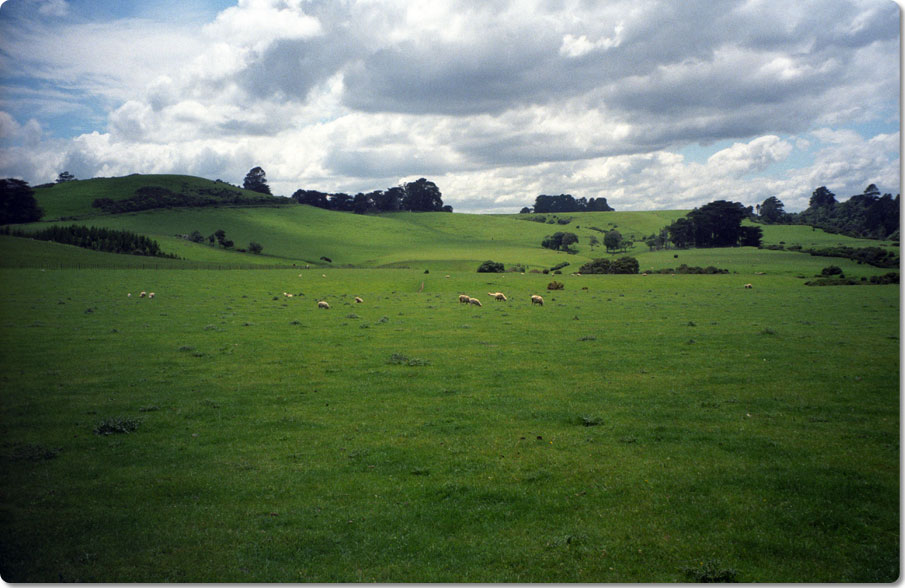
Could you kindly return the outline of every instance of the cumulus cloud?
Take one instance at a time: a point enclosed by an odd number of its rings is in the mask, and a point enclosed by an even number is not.
[[[103,114],[103,125],[58,143],[42,121],[31,145],[32,171],[70,162],[88,175],[160,171],[193,172],[239,182],[250,167],[262,165],[275,192],[289,194],[299,187],[352,191],[387,187],[406,178],[431,176],[458,209],[492,210],[529,204],[538,193],[572,192],[577,196],[605,197],[621,209],[697,206],[718,193],[751,204],[781,193],[799,203],[801,194],[852,175],[855,183],[898,183],[898,153],[888,133],[871,138],[852,129],[857,123],[898,121],[898,13],[886,0],[727,1],[715,6],[710,0],[617,0],[605,3],[496,0],[480,3],[458,0],[417,4],[408,1],[240,0],[205,23],[172,24],[134,17],[110,22],[21,22],[16,28],[0,26],[0,84],[12,89],[0,95],[0,134],[17,128],[17,148],[26,149],[23,129],[42,112],[86,109]],[[687,162],[676,151],[687,144],[706,144],[732,142],[703,162]],[[14,84],[17,77],[29,77],[48,101],[52,84],[55,103],[26,102],[28,87]],[[2,159],[5,173],[21,173],[22,155]],[[65,1],[47,3],[62,11]]]

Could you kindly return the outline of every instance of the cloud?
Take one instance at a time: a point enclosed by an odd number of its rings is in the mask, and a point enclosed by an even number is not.
[[[402,0],[242,0],[203,23],[135,17],[99,22],[79,19],[73,6],[66,21],[43,16],[0,29],[0,129],[17,129],[16,149],[1,157],[0,174],[56,174],[67,161],[87,175],[162,171],[202,173],[237,183],[255,164],[264,167],[275,192],[289,194],[301,187],[350,191],[383,188],[408,178],[430,176],[459,210],[523,206],[541,192],[608,198],[617,209],[698,206],[719,193],[752,205],[770,195],[786,194],[788,208],[826,181],[848,190],[844,176],[897,186],[898,153],[885,134],[862,135],[854,125],[880,121],[885,131],[898,121],[898,8],[884,0],[811,0],[793,3],[770,0],[728,0],[716,6],[709,0],[617,0],[601,3],[519,0],[410,2]],[[675,152],[688,144],[715,144],[710,159],[691,163]],[[23,133],[32,118],[33,124],[30,144]],[[0,137],[0,153],[14,144]],[[82,127],[60,123],[67,115]]]

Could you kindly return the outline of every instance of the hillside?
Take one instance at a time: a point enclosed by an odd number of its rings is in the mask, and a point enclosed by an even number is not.
[[[44,220],[93,217],[104,212],[91,204],[97,199],[109,199],[115,202],[133,198],[141,188],[162,190],[188,200],[207,202],[212,204],[235,203],[259,204],[269,202],[275,204],[287,203],[286,198],[272,197],[242,189],[223,182],[213,181],[198,177],[181,175],[151,175],[133,174],[128,176],[109,178],[97,178],[53,184],[34,188],[35,197],[45,213]]]

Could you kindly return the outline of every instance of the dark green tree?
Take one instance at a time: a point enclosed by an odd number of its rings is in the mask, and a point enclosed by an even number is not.
[[[406,183],[403,187],[404,195],[402,205],[404,209],[416,212],[435,212],[440,211],[443,207],[442,196],[440,191],[436,184],[424,178],[420,178],[414,182]]]
[[[764,201],[758,208],[760,219],[767,224],[774,224],[784,222],[786,218],[786,214],[784,210],[784,205],[776,196],[771,196]]]
[[[574,233],[568,232],[557,232],[551,235],[546,236],[541,243],[542,247],[555,250],[571,251],[570,246],[578,242],[578,237]]]
[[[255,241],[250,242],[248,247],[248,251],[254,254],[262,254],[263,246]]]
[[[482,273],[503,273],[505,270],[503,263],[496,262],[488,260],[484,262],[478,267],[477,272]]]
[[[4,224],[23,223],[38,221],[43,215],[43,209],[39,207],[34,196],[34,192],[27,182],[16,179],[1,179],[0,184],[0,225]]]
[[[56,178],[56,183],[63,183],[76,180],[74,175],[67,171],[64,171],[59,174],[57,180]]]
[[[604,239],[604,244],[608,252],[609,251],[615,251],[621,248],[622,244],[623,238],[620,232],[616,230],[610,230],[605,234]]]
[[[666,228],[669,236],[669,240],[678,248],[685,248],[694,244],[694,227],[692,221],[685,217],[678,219]]]
[[[248,190],[270,195],[271,192],[266,180],[266,172],[260,167],[254,167],[249,171],[244,180],[243,187]]]
[[[741,222],[748,214],[746,209],[741,203],[718,200],[691,211],[687,216],[692,222],[694,229],[694,246],[699,247],[725,247],[736,246],[739,242]]]

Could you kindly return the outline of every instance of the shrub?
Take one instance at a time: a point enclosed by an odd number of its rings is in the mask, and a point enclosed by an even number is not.
[[[253,242],[250,242],[248,247],[248,251],[254,254],[259,254],[261,253],[263,249],[262,245],[256,242],[252,241]]]
[[[833,265],[822,268],[821,275],[824,276],[842,275],[843,271],[840,267]]]
[[[564,289],[564,284],[560,282],[554,280],[547,285],[547,289],[550,290],[560,290]]]
[[[477,272],[480,273],[501,273],[505,271],[504,265],[503,263],[495,262],[489,260],[484,262],[478,267]]]

